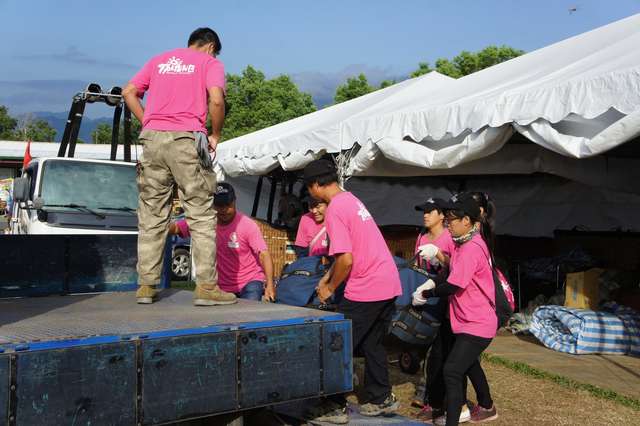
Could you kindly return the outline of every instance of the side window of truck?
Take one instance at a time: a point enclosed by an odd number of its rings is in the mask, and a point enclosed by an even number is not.
[[[28,168],[25,170],[25,175],[29,180],[30,189],[29,192],[29,199],[33,201],[35,194],[36,189],[37,171],[38,171],[37,166],[33,166]]]

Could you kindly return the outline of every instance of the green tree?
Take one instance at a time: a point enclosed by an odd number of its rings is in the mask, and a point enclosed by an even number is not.
[[[110,144],[111,140],[112,126],[107,123],[99,123],[96,127],[91,133],[91,139],[92,143],[97,144]]]
[[[91,133],[91,141],[95,144],[111,144],[112,125],[105,123],[99,123]],[[140,122],[133,116],[132,116],[130,132],[131,138],[131,143],[134,144],[138,139],[141,128]],[[124,144],[124,127],[121,122],[118,137],[118,144]]]
[[[456,66],[456,65],[447,59],[441,58],[436,61],[436,71],[441,74],[446,75],[453,78],[458,78],[462,76],[461,72]]]
[[[429,72],[433,71],[428,62],[421,62],[418,64],[419,68],[418,69],[411,73],[410,77],[413,78],[429,73]]]
[[[444,58],[437,59],[435,70],[450,77],[457,78],[468,75],[489,67],[514,58],[526,53],[524,51],[503,45],[504,46],[489,46],[477,52],[463,51],[451,60]],[[432,71],[427,62],[421,62],[418,69],[411,74],[412,78]]]
[[[382,89],[393,85],[397,83],[398,82],[394,79],[392,80],[383,80],[380,84],[379,89]]]
[[[19,118],[13,132],[12,140],[29,140],[41,142],[54,142],[57,131],[49,125],[48,121],[36,118],[33,114],[29,113]]]
[[[264,74],[250,65],[239,75],[227,75],[227,87],[226,100],[227,108],[225,122],[222,134],[222,140],[228,140],[246,134],[298,117],[316,110],[310,95],[306,93],[300,92],[289,76],[283,75],[270,79],[266,79]],[[210,129],[210,121],[207,125]]]
[[[337,87],[333,102],[336,104],[367,94],[376,90],[374,87],[370,86],[365,75],[361,73],[356,77],[350,77],[344,84]]]
[[[5,106],[0,105],[0,140],[13,140],[14,131],[17,125],[17,120],[13,118],[9,115],[8,110]]]

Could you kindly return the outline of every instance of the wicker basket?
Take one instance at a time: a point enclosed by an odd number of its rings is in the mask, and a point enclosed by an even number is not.
[[[400,257],[409,260],[414,257],[416,240],[420,231],[420,227],[407,225],[388,225],[380,227],[382,233],[392,255]]]
[[[292,247],[295,240],[295,232],[284,229],[275,228],[264,221],[258,219],[254,219],[261,231],[264,238],[273,261],[274,271],[274,276],[279,277],[285,265],[294,261],[296,257]]]
[[[292,247],[295,240],[295,232],[289,230],[273,227],[266,222],[258,219],[254,219],[261,231],[264,238],[273,261],[274,271],[274,276],[279,277],[285,265],[294,261],[296,257]],[[382,233],[388,246],[390,251],[394,256],[398,256],[408,260],[414,256],[415,244],[420,228],[415,226],[393,225],[379,227]]]

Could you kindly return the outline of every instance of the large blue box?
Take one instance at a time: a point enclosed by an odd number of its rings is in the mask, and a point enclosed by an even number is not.
[[[193,307],[191,292],[167,289],[160,300],[152,305],[136,305],[134,294],[126,292],[0,300],[0,423],[23,425],[46,424],[106,425],[155,424],[242,410],[300,399],[346,392],[352,390],[351,323],[339,314],[316,310],[240,300],[236,305],[209,307]]]

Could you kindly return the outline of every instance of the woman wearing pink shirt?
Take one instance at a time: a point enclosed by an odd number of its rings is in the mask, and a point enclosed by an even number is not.
[[[492,234],[492,227],[487,223],[482,224],[480,207],[470,194],[460,194],[454,197],[444,206],[448,223],[448,227],[456,246],[450,261],[450,272],[446,280],[436,285],[431,282],[431,288],[423,291],[423,298],[448,296],[451,327],[454,337],[454,343],[446,359],[443,371],[446,393],[446,426],[458,425],[462,406],[466,400],[464,393],[464,382],[468,375],[474,384],[478,401],[471,414],[471,423],[486,422],[497,418],[497,413],[490,392],[489,386],[479,360],[480,355],[489,345],[496,334],[498,324],[495,309],[495,291],[492,271],[489,259],[493,256],[485,241]],[[440,418],[434,422],[442,425],[444,419]]]
[[[309,212],[301,217],[294,245],[296,246],[298,257],[311,256],[327,256],[329,251],[328,242],[328,235],[326,231],[325,220],[325,213],[328,206],[326,202],[313,198],[309,198]]]
[[[415,206],[415,210],[423,212],[423,221],[426,231],[420,234],[416,242],[415,252],[419,260],[419,266],[434,275],[438,274],[447,277],[450,257],[454,250],[455,246],[450,233],[446,228],[443,207],[447,202],[438,198],[429,198],[425,203]],[[420,385],[417,389],[412,405],[422,407],[419,417],[420,420],[430,421],[442,414],[445,396],[445,392],[442,371],[448,348],[450,347],[453,337],[448,321],[441,325],[438,335],[432,346],[425,364],[425,370]],[[467,409],[462,418],[468,419],[470,414]]]
[[[450,234],[445,225],[445,217],[442,208],[446,201],[438,198],[429,198],[425,203],[415,206],[415,210],[423,212],[423,222],[425,229],[419,236],[416,242],[415,254],[419,256],[419,266],[431,273],[436,274],[448,266],[450,257],[454,248],[454,244]]]

